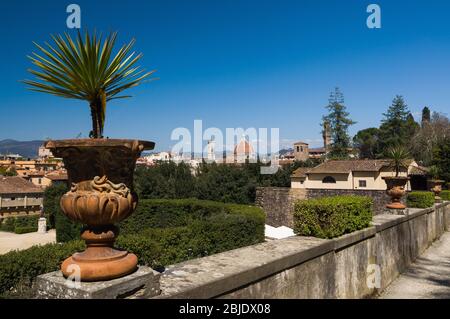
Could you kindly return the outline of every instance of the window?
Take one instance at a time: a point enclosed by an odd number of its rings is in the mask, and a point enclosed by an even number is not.
[[[301,147],[297,146],[297,152],[300,152],[300,148]]]
[[[322,183],[331,183],[335,184],[336,182],[336,180],[331,176],[326,176],[322,181]]]
[[[301,152],[305,151],[303,150],[303,146],[300,147]]]
[[[363,188],[367,187],[367,185],[366,180],[359,180],[359,187]]]

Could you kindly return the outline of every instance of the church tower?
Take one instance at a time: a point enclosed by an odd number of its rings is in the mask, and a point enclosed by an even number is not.
[[[207,157],[208,161],[214,162],[216,161],[215,154],[215,141],[212,139],[208,141],[207,148]]]
[[[330,122],[324,121],[323,128],[323,133],[324,149],[326,154],[330,151],[331,145],[331,131],[329,123]]]

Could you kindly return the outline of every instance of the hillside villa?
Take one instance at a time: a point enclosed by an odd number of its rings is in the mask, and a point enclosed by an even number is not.
[[[389,176],[394,176],[395,172],[388,160],[330,160],[319,165],[313,168],[302,167],[295,170],[291,176],[291,188],[304,189],[332,189],[355,190],[386,190],[386,184],[382,177]],[[421,190],[426,189],[426,183],[427,169],[418,165],[415,161],[410,160],[407,168],[401,169],[400,176],[411,177],[407,185],[406,190]]]

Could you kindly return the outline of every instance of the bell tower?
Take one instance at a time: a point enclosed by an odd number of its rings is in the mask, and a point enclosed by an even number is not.
[[[323,137],[325,153],[327,153],[330,151],[331,143],[331,133],[330,126],[328,121],[324,121],[323,126]]]

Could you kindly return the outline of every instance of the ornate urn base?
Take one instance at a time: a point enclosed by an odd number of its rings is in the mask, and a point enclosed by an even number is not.
[[[443,185],[445,181],[443,180],[429,180],[427,181],[428,187],[434,194],[435,196],[435,202],[438,203],[442,202],[442,197],[441,199],[440,194],[442,191],[442,185]]]
[[[406,194],[405,186],[409,178],[407,177],[383,177],[387,185],[387,189],[386,193],[391,197],[391,202],[385,206],[390,209],[404,209],[407,207],[401,202],[401,198]]]
[[[154,142],[131,140],[99,139],[76,139],[73,140],[48,141],[45,146],[57,157],[63,158],[71,187],[70,191],[63,195],[60,202],[64,214],[72,220],[86,225],[82,231],[81,238],[86,241],[87,248],[84,252],[74,254],[63,262],[61,269],[64,276],[79,277],[81,281],[99,281],[108,280],[124,276],[129,274],[137,269],[137,257],[133,254],[114,248],[114,242],[119,233],[118,227],[113,225],[128,217],[136,208],[138,199],[133,189],[133,175],[136,161],[143,150],[149,150],[154,148]]]

